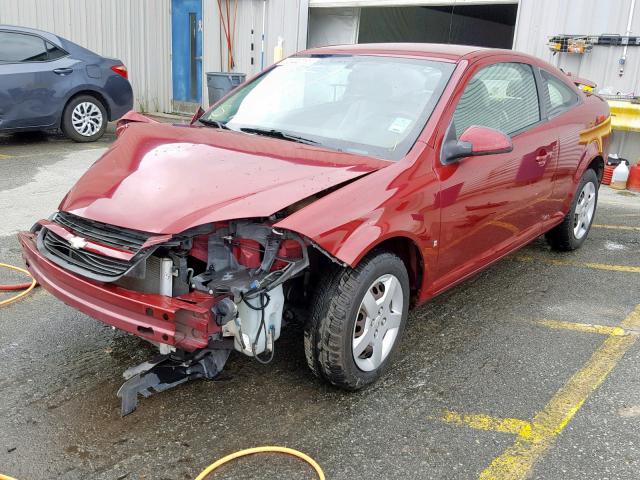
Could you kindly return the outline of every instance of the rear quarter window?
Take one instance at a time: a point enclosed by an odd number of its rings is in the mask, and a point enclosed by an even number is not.
[[[579,103],[579,98],[576,92],[568,86],[563,81],[551,74],[541,69],[541,74],[545,85],[547,94],[545,99],[548,116],[553,117],[571,108]]]

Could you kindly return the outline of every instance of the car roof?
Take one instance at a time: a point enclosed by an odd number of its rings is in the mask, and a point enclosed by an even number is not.
[[[52,33],[37,29],[26,27],[12,25],[8,25],[0,24],[0,30],[10,30],[15,32],[24,33],[34,34],[42,37],[51,42],[57,44],[59,47],[61,43],[61,38],[56,35]]]
[[[321,47],[309,49],[299,54],[349,54],[403,56],[414,56],[439,59],[457,62],[464,58],[473,58],[490,56],[498,54],[510,55],[532,59],[533,57],[509,50],[466,45],[425,43],[372,43],[368,44],[350,44]]]

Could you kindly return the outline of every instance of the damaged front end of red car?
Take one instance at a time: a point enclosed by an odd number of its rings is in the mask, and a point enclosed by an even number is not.
[[[163,390],[193,378],[213,378],[221,371],[232,349],[265,362],[273,356],[275,342],[280,335],[285,301],[284,284],[299,276],[309,265],[308,242],[295,233],[273,228],[278,217],[256,220],[239,220],[207,224],[176,235],[158,235],[109,225],[60,211],[49,220],[38,222],[31,231],[20,234],[25,260],[31,272],[43,287],[66,303],[99,320],[152,342],[159,347],[160,356],[124,373],[127,380],[120,390],[123,416],[136,409],[138,393],[144,395]]]
[[[180,128],[144,120],[144,116],[130,114],[120,123],[119,139],[87,171],[64,198],[57,213],[20,234],[23,255],[30,271],[42,286],[59,299],[90,316],[155,344],[160,355],[123,373],[126,380],[119,392],[123,415],[136,409],[138,394],[147,396],[195,378],[214,378],[221,371],[232,349],[264,363],[273,357],[275,343],[295,301],[307,295],[308,276],[323,269],[314,264],[316,258],[328,259],[302,228],[283,228],[278,224],[346,184],[386,166],[388,162],[235,132],[205,130],[195,127]]]

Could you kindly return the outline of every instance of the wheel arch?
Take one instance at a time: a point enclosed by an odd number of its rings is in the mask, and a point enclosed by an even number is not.
[[[380,239],[364,249],[358,257],[350,266],[354,267],[361,262],[364,257],[377,250],[389,252],[395,254],[403,261],[409,277],[411,292],[411,304],[415,305],[420,295],[425,278],[425,264],[423,256],[417,242],[409,236],[405,235],[395,235]]]
[[[574,183],[577,185],[581,178],[588,169],[592,169],[595,171],[599,181],[601,181],[604,173],[605,159],[608,153],[608,141],[604,139],[599,142],[595,140],[592,140],[584,143],[584,148],[578,164],[578,167],[575,172]]]
[[[594,157],[588,165],[586,170],[590,169],[594,170],[598,178],[599,183],[601,184],[604,172],[605,162],[602,156],[598,155],[598,156]]]

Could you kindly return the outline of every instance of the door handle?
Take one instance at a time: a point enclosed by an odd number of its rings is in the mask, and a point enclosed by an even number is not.
[[[57,68],[52,71],[55,73],[55,74],[63,76],[69,74],[73,72],[73,69],[71,68]]]
[[[535,159],[537,164],[542,167],[543,166],[544,166],[551,156],[551,152],[547,152],[546,150],[539,151]]]

